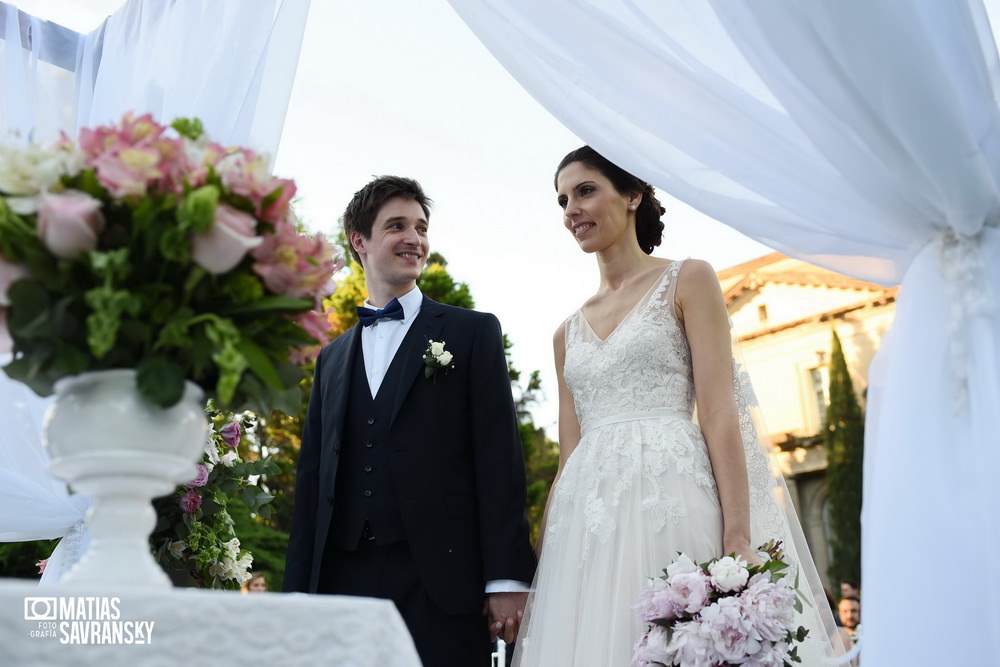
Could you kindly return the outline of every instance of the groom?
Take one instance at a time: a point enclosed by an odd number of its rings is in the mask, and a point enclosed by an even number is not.
[[[526,478],[499,323],[489,314],[443,305],[423,296],[415,285],[428,257],[429,200],[415,180],[387,176],[378,178],[357,192],[344,213],[344,227],[353,255],[364,268],[370,308],[359,308],[360,323],[328,345],[318,357],[299,459],[294,516],[285,569],[285,590],[389,598],[396,603],[426,667],[490,665],[490,642],[496,635],[513,642],[534,568],[525,515]],[[430,341],[444,344],[431,353]]]

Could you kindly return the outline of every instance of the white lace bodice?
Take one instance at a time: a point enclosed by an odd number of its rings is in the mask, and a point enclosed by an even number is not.
[[[574,397],[575,409],[583,433],[597,423],[623,415],[663,409],[675,411],[689,418],[694,410],[694,390],[690,353],[685,334],[675,315],[673,308],[676,279],[683,261],[675,261],[667,267],[663,274],[610,335],[602,341],[595,333],[580,310],[567,320],[564,377]]]

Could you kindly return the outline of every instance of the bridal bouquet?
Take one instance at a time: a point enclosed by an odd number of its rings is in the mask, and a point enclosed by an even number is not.
[[[808,632],[803,626],[795,627],[796,613],[803,611],[796,586],[788,582],[783,571],[788,567],[782,560],[781,542],[772,541],[759,548],[769,556],[763,566],[751,566],[733,555],[715,559],[699,565],[683,554],[664,570],[664,576],[651,580],[649,588],[642,593],[635,607],[641,620],[651,624],[635,646],[632,665],[642,667],[653,665],[695,667],[714,667],[722,665],[748,665],[756,667],[780,667],[801,661],[794,644],[803,642]]]
[[[294,412],[299,406],[298,384],[305,374],[300,366],[325,343],[329,327],[320,302],[335,289],[331,275],[343,265],[337,248],[321,237],[302,234],[290,209],[295,183],[269,174],[264,158],[245,148],[226,148],[207,138],[198,119],[179,119],[167,128],[148,116],[125,115],[118,125],[82,129],[76,144],[64,136],[51,147],[0,145],[0,352],[13,352],[13,360],[3,370],[41,395],[51,395],[56,380],[88,371],[121,368],[136,368],[138,389],[149,401],[168,408],[181,398],[185,379],[195,382],[223,406],[268,412],[272,407]]]

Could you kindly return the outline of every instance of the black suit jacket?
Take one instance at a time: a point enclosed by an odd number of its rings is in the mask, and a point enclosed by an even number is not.
[[[391,474],[407,538],[416,566],[432,600],[447,613],[476,613],[482,609],[485,581],[507,579],[531,582],[534,566],[525,513],[526,492],[523,459],[499,322],[490,314],[443,305],[424,296],[422,306],[392,362],[403,364],[395,387],[384,384],[378,390],[394,392],[390,420]],[[318,359],[299,458],[294,516],[285,569],[285,591],[316,592],[332,513],[336,512],[334,493],[352,366],[361,337],[361,326],[357,325],[324,348]],[[454,368],[426,377],[423,356],[429,340],[442,341],[453,356]]]

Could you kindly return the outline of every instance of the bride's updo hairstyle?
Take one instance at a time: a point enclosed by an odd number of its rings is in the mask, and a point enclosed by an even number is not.
[[[559,164],[555,175],[556,187],[559,173],[571,163],[579,162],[598,171],[610,181],[619,194],[641,193],[642,197],[636,212],[636,233],[638,244],[646,254],[651,254],[654,248],[661,244],[664,225],[660,218],[666,211],[656,196],[653,186],[639,179],[608,160],[587,145],[568,153]]]

